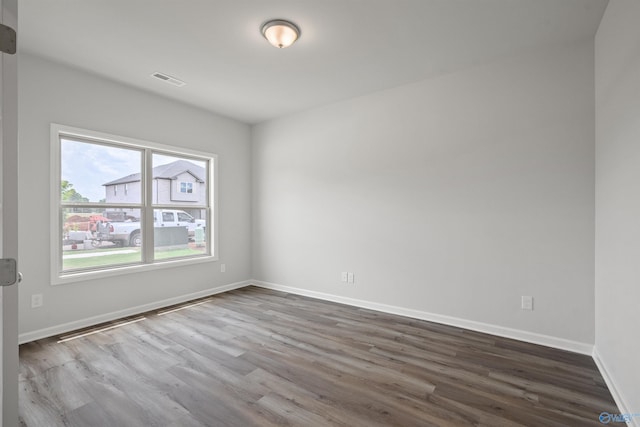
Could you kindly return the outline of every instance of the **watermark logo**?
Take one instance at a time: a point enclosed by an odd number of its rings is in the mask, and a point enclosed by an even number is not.
[[[616,423],[625,423],[631,421],[635,417],[640,417],[640,413],[636,413],[632,414],[631,413],[623,414],[613,414],[606,412],[602,412],[599,417],[599,421],[603,424]]]

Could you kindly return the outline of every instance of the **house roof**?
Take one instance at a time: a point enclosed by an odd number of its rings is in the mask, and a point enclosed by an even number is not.
[[[205,182],[206,170],[204,168],[186,160],[178,160],[167,164],[158,166],[153,168],[153,179],[176,179],[178,175],[185,173],[185,172],[190,174],[196,178],[197,182]],[[105,186],[128,183],[141,181],[140,173],[131,174],[103,184]]]

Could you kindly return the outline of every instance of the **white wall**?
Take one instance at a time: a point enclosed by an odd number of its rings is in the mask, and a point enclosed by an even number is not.
[[[196,292],[250,279],[250,131],[248,126],[210,113],[153,95],[23,53],[20,58],[19,108],[20,120],[19,207],[21,214],[19,229],[21,242],[19,262],[25,277],[20,287],[20,331],[23,335],[62,324]],[[102,132],[215,153],[219,154],[219,261],[226,263],[226,273],[220,273],[219,262],[194,265],[56,286],[50,286],[49,189],[50,173],[49,128],[51,122]],[[44,294],[44,307],[30,309],[31,294]]]
[[[640,277],[640,24],[640,2],[633,0],[616,0],[609,3],[596,37],[595,61],[596,67],[596,278],[596,353],[612,381],[622,411],[640,413]],[[635,418],[635,425],[640,426],[640,418]]]
[[[594,106],[593,41],[576,45],[549,48],[464,71],[377,93],[257,125],[253,130],[253,278],[281,285],[465,319],[590,344],[594,339],[594,188]],[[521,295],[535,296],[535,311],[520,310]],[[355,285],[341,283],[341,271],[355,272]]]

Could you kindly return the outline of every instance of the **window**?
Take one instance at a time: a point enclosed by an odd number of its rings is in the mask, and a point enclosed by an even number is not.
[[[52,125],[52,170],[55,174],[52,184],[52,239],[54,243],[52,259],[53,281],[59,283],[87,278],[87,274],[98,276],[121,274],[134,269],[156,268],[177,263],[189,263],[215,260],[215,245],[213,225],[215,203],[212,185],[215,169],[216,156],[211,154],[56,125]],[[179,184],[180,191],[176,194],[174,188]]]
[[[191,216],[185,213],[181,212],[180,211],[177,215],[178,217],[178,221],[183,222],[192,222],[195,220]]]
[[[193,183],[189,182],[181,182],[180,185],[180,192],[183,193],[193,193]]]

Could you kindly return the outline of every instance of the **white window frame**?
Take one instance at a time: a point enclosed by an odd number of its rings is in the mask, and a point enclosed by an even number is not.
[[[51,166],[50,208],[51,256],[50,268],[52,285],[56,285],[146,271],[210,262],[218,261],[218,182],[217,178],[218,158],[216,154],[99,132],[52,123],[50,132]],[[101,269],[66,272],[62,272],[62,232],[60,215],[62,206],[60,194],[61,176],[61,137],[65,137],[127,148],[142,150],[141,185],[146,184],[142,190],[141,215],[145,215],[142,226],[143,244],[141,251],[142,263],[132,265],[118,265]],[[193,257],[158,260],[154,260],[154,244],[153,240],[154,228],[153,209],[174,208],[152,203],[152,156],[154,152],[158,154],[172,155],[185,158],[192,157],[202,160],[208,160],[207,176],[208,184],[207,204],[209,212],[206,229],[209,253]],[[104,205],[100,203],[94,202],[98,208]]]
[[[180,182],[180,193],[187,194],[193,194],[193,183],[189,182]],[[182,189],[182,185],[184,184],[185,191],[183,193]],[[191,191],[188,190],[191,189]]]

